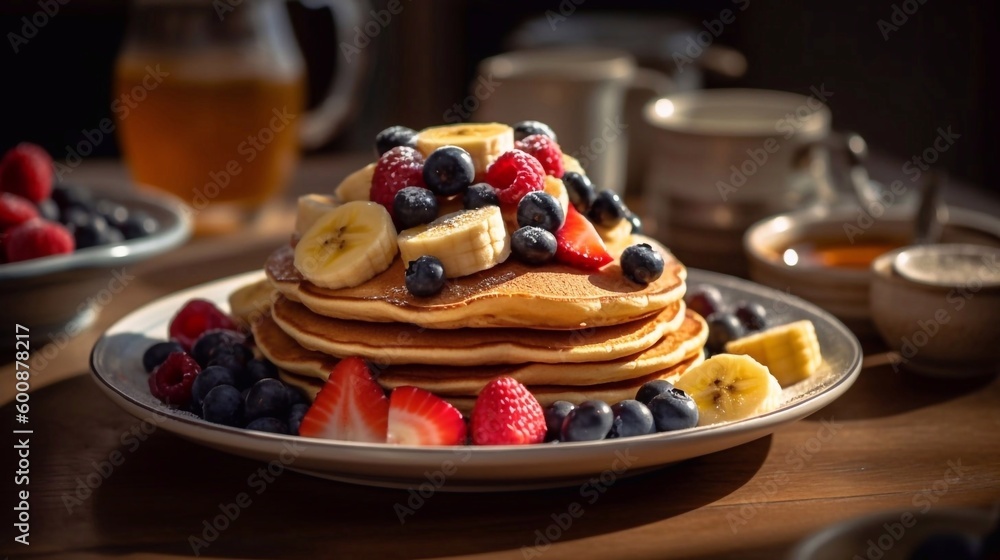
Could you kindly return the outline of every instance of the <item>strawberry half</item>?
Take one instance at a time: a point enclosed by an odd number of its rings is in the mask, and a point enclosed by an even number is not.
[[[372,377],[371,372],[364,360],[353,357],[341,360],[333,369],[328,380],[318,394],[302,420],[299,431],[301,436],[347,441],[385,443],[387,438],[389,403],[382,388]]]
[[[590,270],[596,270],[614,260],[607,250],[603,241],[591,222],[570,205],[567,209],[564,225],[556,233],[557,245],[556,260],[574,267]]]
[[[425,390],[410,386],[404,386],[394,389],[390,396],[388,418],[388,443],[406,445],[460,445],[465,443],[467,431],[465,423],[460,412],[449,403]]]
[[[511,377],[503,376],[490,381],[480,392],[473,409],[471,421],[472,442],[477,445],[506,445],[542,443],[546,433],[546,424],[542,407],[526,387]]]

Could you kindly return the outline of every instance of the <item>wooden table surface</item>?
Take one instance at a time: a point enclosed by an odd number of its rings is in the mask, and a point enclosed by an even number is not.
[[[258,268],[269,251],[284,239],[290,227],[289,208],[278,205],[251,235],[198,240],[171,254],[128,270],[137,278],[104,309],[96,325],[74,339],[33,375],[31,400],[30,547],[14,543],[10,524],[0,554],[16,557],[192,556],[192,536],[204,539],[200,556],[227,558],[400,558],[423,557],[526,558],[780,558],[806,534],[846,518],[889,509],[934,509],[953,507],[988,508],[1000,500],[1000,379],[959,382],[930,381],[894,371],[879,344],[867,344],[864,372],[847,394],[813,416],[749,444],[616,482],[592,504],[581,498],[581,488],[487,494],[436,494],[401,524],[393,506],[406,503],[411,493],[329,482],[286,471],[263,487],[253,485],[252,502],[220,535],[205,534],[205,523],[248,488],[248,479],[262,464],[211,450],[163,432],[144,433],[142,424],[104,397],[87,374],[88,352],[104,327],[152,299],[191,285]],[[298,192],[329,190],[339,173],[357,166],[359,157],[305,163],[295,184]],[[584,513],[551,541],[539,537],[574,501],[584,503]],[[80,179],[121,174],[116,166],[89,165],[78,170]],[[0,402],[9,402],[13,392],[13,367],[1,368]],[[7,474],[5,495],[14,504],[13,478]],[[0,417],[13,418],[13,406],[0,407]],[[12,449],[7,465],[16,465]]]

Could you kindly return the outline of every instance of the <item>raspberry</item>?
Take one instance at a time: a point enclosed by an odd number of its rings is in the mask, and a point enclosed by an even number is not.
[[[23,196],[36,204],[48,198],[51,194],[53,182],[53,162],[48,153],[42,147],[29,143],[21,143],[6,153],[0,163],[0,190]]]
[[[216,329],[236,331],[237,327],[230,317],[217,308],[212,302],[201,299],[194,299],[187,302],[181,310],[172,318],[169,328],[169,337],[181,344],[185,349],[190,351],[195,342],[206,331]]]
[[[0,193],[0,231],[4,231],[39,216],[37,209],[30,201],[18,195],[6,193]]]
[[[60,224],[40,219],[32,219],[15,227],[8,231],[4,243],[8,262],[17,262],[54,255],[72,253],[75,248],[74,238],[65,227]]]
[[[181,407],[187,406],[190,402],[192,397],[192,386],[201,369],[195,360],[186,353],[176,352],[170,354],[164,362],[154,370],[148,379],[151,394],[166,404]]]
[[[551,137],[541,134],[534,134],[526,137],[522,140],[515,143],[516,147],[535,157],[541,164],[547,174],[559,178],[563,177],[564,171],[562,153],[558,144]]]
[[[396,193],[407,186],[425,187],[423,176],[423,165],[424,159],[421,153],[415,149],[407,146],[397,146],[386,152],[377,162],[373,173],[370,200],[382,204],[395,219],[393,204]]]
[[[505,445],[542,443],[547,430],[542,407],[526,387],[510,377],[499,377],[486,385],[479,394],[472,413],[471,422],[472,442],[477,445]]]
[[[522,197],[530,192],[543,190],[545,171],[540,162],[534,157],[523,151],[515,149],[504,153],[488,168],[486,175],[486,181],[497,190],[497,194],[503,210],[514,210]]]

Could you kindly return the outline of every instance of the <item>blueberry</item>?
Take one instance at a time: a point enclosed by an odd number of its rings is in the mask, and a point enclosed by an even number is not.
[[[744,336],[745,330],[742,324],[734,315],[727,313],[715,313],[706,319],[709,329],[708,338],[706,343],[706,347],[712,354],[716,354],[724,352],[726,343]]]
[[[419,297],[427,297],[439,293],[445,284],[445,273],[441,261],[433,256],[422,256],[409,263],[405,273],[405,285],[410,293]]]
[[[517,213],[517,222],[520,227],[531,226],[539,227],[553,233],[559,230],[565,219],[565,214],[558,200],[550,194],[540,191],[535,191],[525,195],[518,204]]]
[[[655,422],[656,430],[660,432],[684,429],[696,426],[699,418],[698,409],[693,399],[682,390],[676,388],[672,388],[653,398],[649,403],[648,408]]]
[[[392,126],[378,133],[375,140],[375,145],[377,153],[379,157],[391,149],[398,146],[404,146],[415,147],[416,143],[417,131],[403,126]]]
[[[654,419],[649,409],[638,400],[622,400],[611,407],[614,418],[612,422],[612,426],[608,434],[607,438],[623,438],[649,434],[655,431]]]
[[[63,213],[70,208],[78,208],[83,209],[89,212],[93,210],[93,198],[89,190],[79,186],[60,183],[53,186],[51,198]]]
[[[110,245],[116,245],[121,243],[126,239],[122,233],[119,229],[109,226],[106,235],[106,239],[105,244]]]
[[[576,406],[567,401],[556,401],[544,408],[544,417],[547,429],[545,441],[551,441],[558,440],[561,434],[562,426],[566,417]]]
[[[423,166],[423,179],[428,188],[435,194],[443,196],[449,196],[461,193],[472,184],[475,174],[475,167],[470,154],[465,150],[456,146],[445,146],[435,150],[426,159]]]
[[[216,387],[222,385],[227,385],[235,387],[236,381],[234,374],[229,370],[220,366],[210,366],[202,370],[200,374],[196,377],[192,386],[192,406],[195,411],[199,410],[207,394]]]
[[[620,197],[617,193],[609,190],[603,190],[597,194],[587,214],[588,217],[592,223],[606,227],[613,227],[627,216],[628,211]]]
[[[138,211],[134,211],[119,227],[125,239],[134,239],[148,236],[156,232],[158,228],[158,224],[156,220],[144,212]]]
[[[205,396],[202,403],[202,416],[206,421],[231,426],[239,426],[242,422],[243,402],[239,390],[229,385],[219,385],[210,390]]]
[[[400,229],[407,229],[428,223],[438,217],[439,207],[436,196],[429,190],[421,187],[409,186],[398,191],[394,197],[393,206],[396,221]]]
[[[972,560],[977,557],[975,551],[976,545],[969,537],[959,534],[934,534],[925,538],[909,556],[910,560],[939,560],[943,559],[954,560]],[[980,555],[981,558],[991,558],[985,555]]]
[[[285,417],[289,408],[288,395],[282,382],[276,379],[264,379],[251,386],[245,400],[245,419],[249,421],[265,417]]]
[[[518,228],[511,236],[511,248],[515,256],[520,260],[527,263],[536,265],[548,262],[555,256],[557,249],[557,240],[553,234],[539,227],[530,226]]]
[[[248,387],[252,384],[246,372],[246,364],[252,357],[252,352],[244,346],[240,345],[223,345],[215,350],[211,358],[208,363],[209,367],[215,365],[224,367],[232,371],[236,379],[236,383],[237,387],[242,389]]]
[[[109,236],[109,226],[106,220],[102,216],[95,214],[87,214],[85,219],[84,212],[70,211],[72,223],[68,224],[68,229],[74,235],[76,249],[81,249],[108,244],[112,240]]]
[[[73,228],[90,224],[94,213],[82,207],[76,207],[74,206],[61,210],[60,218],[61,222],[69,228]]]
[[[126,207],[118,203],[105,199],[97,201],[94,206],[96,213],[105,218],[108,224],[116,228],[121,228],[129,216],[129,212]]]
[[[37,208],[40,216],[47,220],[57,222],[60,220],[60,210],[57,204],[50,198],[37,203]]]
[[[246,427],[246,429],[251,430],[279,434],[289,434],[289,426],[284,422],[272,417],[262,417],[249,422]]]
[[[251,359],[246,364],[246,377],[249,381],[251,385],[263,379],[271,378],[272,379],[279,379],[277,368],[272,363],[263,360]]]
[[[147,373],[151,373],[154,369],[165,361],[169,354],[177,352],[184,352],[184,348],[178,343],[171,341],[166,342],[160,342],[153,345],[144,352],[142,359],[143,366]]]
[[[746,330],[748,332],[754,332],[763,330],[767,327],[766,310],[760,303],[752,302],[740,302],[736,309],[735,314]]]
[[[212,329],[205,332],[197,339],[192,347],[191,354],[194,359],[202,368],[207,367],[217,351],[224,346],[242,345],[245,339],[243,335],[234,331],[222,329]]]
[[[490,185],[486,183],[477,183],[469,187],[463,196],[463,205],[465,209],[476,209],[488,206],[499,206],[499,200],[495,189]]]
[[[558,141],[555,133],[549,126],[541,122],[532,120],[525,120],[517,123],[513,125],[515,140],[521,140],[529,135],[540,134],[550,137],[553,141]]]
[[[637,214],[630,212],[626,218],[631,224],[631,233],[640,235],[644,233],[643,232],[642,224],[641,220]]]
[[[288,427],[288,432],[292,435],[298,435],[301,422],[304,416],[309,409],[309,405],[304,403],[298,403],[293,405],[292,405],[289,412],[287,425]]]
[[[575,408],[566,416],[561,430],[560,439],[567,442],[578,441],[595,441],[604,439],[610,431],[614,417],[610,407],[604,401],[585,401]]]
[[[310,404],[309,399],[303,391],[295,387],[286,384],[286,391],[290,405],[294,406],[300,404]]]
[[[563,174],[562,179],[567,191],[570,202],[580,213],[585,214],[589,211],[596,198],[596,190],[589,178],[585,175],[576,172],[568,171]]]
[[[721,311],[724,306],[724,301],[720,291],[713,286],[703,284],[697,286],[685,297],[685,301],[688,308],[696,312],[703,317],[708,317],[717,312]]]
[[[623,273],[629,280],[639,284],[647,284],[656,280],[662,275],[664,268],[664,261],[659,252],[646,243],[629,246],[623,252],[620,260]]]
[[[635,400],[647,406],[653,398],[673,388],[673,384],[666,380],[660,379],[644,383],[637,392]]]

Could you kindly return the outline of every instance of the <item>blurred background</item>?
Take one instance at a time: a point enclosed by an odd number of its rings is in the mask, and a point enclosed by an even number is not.
[[[998,188],[987,172],[987,158],[998,152],[994,132],[999,125],[995,64],[988,62],[988,52],[997,52],[997,4],[992,2],[923,0],[852,2],[729,0],[398,0],[403,8],[350,63],[362,65],[360,89],[347,120],[334,137],[309,154],[370,148],[375,133],[387,126],[401,123],[416,129],[444,122],[446,112],[467,96],[481,60],[511,48],[553,40],[532,30],[572,28],[578,16],[630,16],[668,22],[637,41],[640,63],[674,73],[678,88],[732,86],[777,89],[806,94],[821,84],[834,93],[828,100],[836,128],[861,132],[874,151],[908,159],[933,142],[938,127],[948,127],[962,135],[961,148],[942,153],[941,163],[956,177],[989,190]],[[59,162],[86,131],[112,115],[113,74],[130,14],[129,2],[104,0],[49,0],[59,11],[33,34],[24,25],[43,5],[37,0],[5,0],[0,6],[0,29],[5,33],[3,59],[5,123],[0,129],[0,152],[25,139],[46,147]],[[329,17],[289,2],[291,20],[309,70],[308,104],[317,104],[331,76],[348,58],[334,41]],[[669,35],[676,52],[683,52],[687,38],[700,32],[725,9],[734,9],[735,20],[724,25],[713,45],[730,47],[745,56],[746,70],[739,76],[693,64],[676,73],[678,63],[656,43]],[[88,159],[119,156],[117,137],[97,144]],[[367,9],[385,10],[388,0],[371,0]],[[578,31],[574,41],[587,43],[592,40]]]

